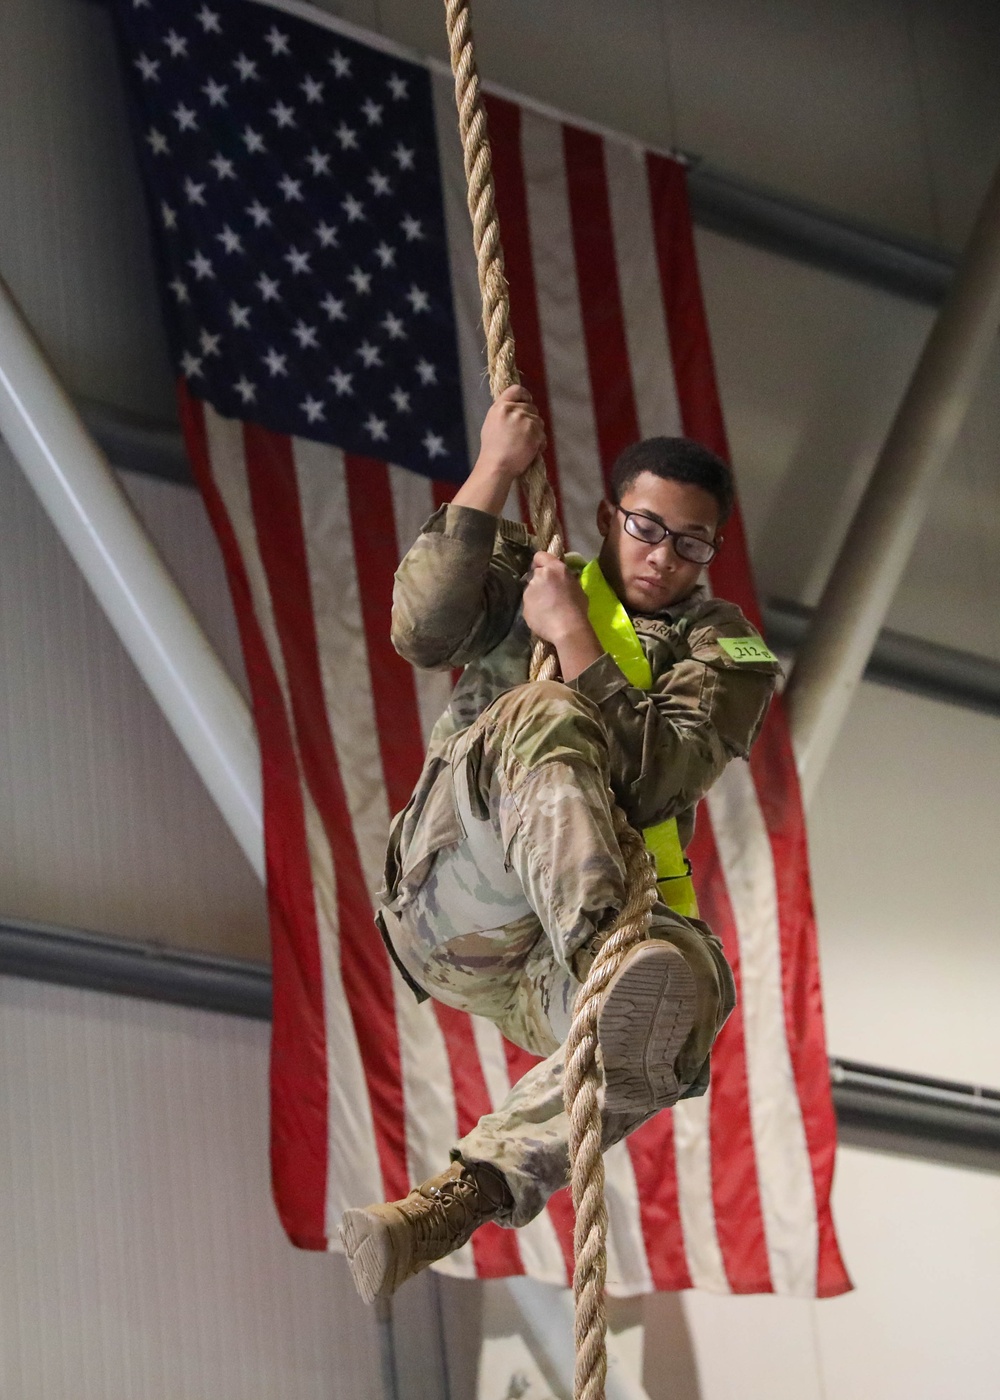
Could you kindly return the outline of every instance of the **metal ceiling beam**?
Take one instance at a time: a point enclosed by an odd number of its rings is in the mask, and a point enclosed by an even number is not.
[[[271,974],[267,964],[191,953],[7,918],[0,920],[0,974],[129,996],[261,1020],[271,1018]],[[833,1057],[831,1069],[840,1140],[845,1144],[1000,1172],[1000,1091],[909,1074]]]
[[[858,281],[906,299],[932,306],[940,305],[953,278],[958,260],[953,253],[929,243],[903,239],[871,226],[846,220],[821,207],[788,199],[720,172],[695,156],[686,157],[692,163],[687,180],[694,222],[699,226],[797,262]]]
[[[879,635],[864,674],[865,680],[992,715],[1000,715],[1000,662],[987,657],[947,647],[917,637],[884,628]],[[806,636],[814,609],[784,600],[771,600],[763,606],[764,631],[770,645],[782,655],[793,655]]]

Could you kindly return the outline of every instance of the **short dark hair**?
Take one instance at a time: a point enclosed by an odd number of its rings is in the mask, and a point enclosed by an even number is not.
[[[626,448],[615,461],[610,474],[609,491],[614,505],[620,504],[623,496],[642,473],[649,472],[660,478],[698,486],[714,497],[719,507],[719,524],[724,524],[733,509],[735,494],[732,472],[727,463],[701,444],[688,438],[659,436],[640,441]]]

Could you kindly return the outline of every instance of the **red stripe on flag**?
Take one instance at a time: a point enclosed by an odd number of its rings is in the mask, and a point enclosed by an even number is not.
[[[679,1291],[693,1286],[687,1267],[680,1211],[672,1121],[668,1112],[663,1111],[626,1138],[627,1147],[638,1187],[642,1231],[651,1275],[655,1288],[660,1291]]]
[[[702,297],[684,169],[675,160],[648,153],[647,167],[657,259],[683,431],[729,462],[729,450],[718,392],[708,325]],[[711,567],[712,584],[718,595],[737,604],[759,630],[761,619],[749,564],[741,514],[738,505],[724,528],[725,544]]]
[[[408,1189],[400,1053],[388,954],[373,929],[373,917],[325,704],[298,487],[290,439],[248,423],[244,427],[249,486],[262,561],[268,577],[275,619],[289,681],[295,729],[304,776],[321,818],[335,863],[342,977],[357,1041],[361,1050],[372,1111],[375,1138],[387,1199],[405,1195]]]
[[[394,506],[388,468],[383,462],[345,454],[344,467],[362,616],[366,639],[372,694],[386,792],[392,815],[404,808],[419,778],[423,761],[423,743],[412,667],[398,655],[391,642],[391,618],[393,582],[398,556]]]
[[[621,451],[641,437],[633,387],[618,273],[603,140],[597,135],[569,126],[563,126],[563,142],[579,298],[601,463],[607,485],[611,467]]]
[[[467,1014],[435,1000],[434,1007],[438,1022],[444,1036],[453,1079],[459,1132],[463,1137],[473,1129],[480,1118],[493,1111],[470,1018]],[[482,1277],[499,1277],[525,1273],[515,1232],[508,1229],[501,1229],[492,1223],[477,1230],[471,1238],[477,1276]]]
[[[523,380],[549,429],[549,442],[546,452],[547,473],[555,494],[563,539],[566,534],[562,511],[558,466],[551,428],[551,414],[532,250],[524,168],[521,147],[521,109],[513,103],[490,94],[485,98],[492,148],[492,167],[495,181],[497,210],[502,232],[518,366]]]
[[[273,1018],[271,1042],[271,1142],[272,1182],[277,1210],[289,1238],[300,1248],[326,1249],[326,1205],[328,1158],[328,1091],[322,971],[301,791],[297,781],[297,764],[282,693],[254,609],[250,585],[233,528],[213,476],[201,403],[192,397],[182,379],[178,386],[180,415],[187,451],[222,552],[236,613],[261,746],[268,902],[273,952]]]

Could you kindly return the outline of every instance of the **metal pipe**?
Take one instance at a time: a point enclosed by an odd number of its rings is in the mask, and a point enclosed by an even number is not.
[[[61,385],[4,283],[0,280],[0,430],[59,533],[256,872],[264,879],[259,750],[248,710],[124,494],[108,462],[89,435],[71,399]]]
[[[271,971],[266,964],[181,951],[7,917],[0,917],[0,974],[164,1002],[255,1019],[269,1019],[271,1012]],[[890,1150],[923,1159],[1000,1171],[1000,1089],[920,1076],[833,1057],[830,1068],[841,1142],[873,1150]]]
[[[985,714],[1000,715],[1000,662],[986,656],[940,645],[921,638],[884,628],[879,634],[862,678],[867,681]],[[808,634],[814,610],[802,604],[773,599],[763,604],[762,611],[765,634],[769,644],[780,655],[793,656]]]
[[[1000,169],[987,194],[954,281],[929,336],[823,594],[812,627],[793,670],[788,692],[793,740],[806,804],[814,793],[917,537],[932,489],[950,454],[1000,322]]]

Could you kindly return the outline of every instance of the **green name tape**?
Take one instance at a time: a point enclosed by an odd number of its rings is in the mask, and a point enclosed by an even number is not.
[[[778,659],[759,638],[751,637],[730,638],[725,636],[717,638],[719,647],[734,661],[740,663],[767,662],[777,662]]]

